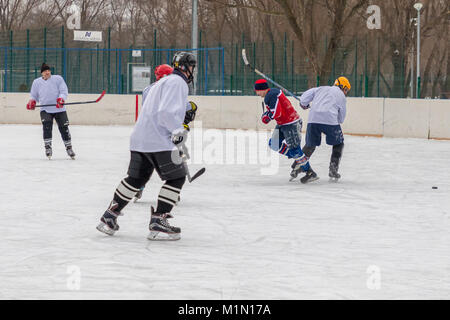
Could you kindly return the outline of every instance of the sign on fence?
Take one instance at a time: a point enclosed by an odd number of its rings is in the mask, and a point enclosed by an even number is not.
[[[84,41],[101,42],[102,40],[102,31],[86,31],[74,30],[74,40],[77,41]]]
[[[148,86],[150,84],[151,78],[151,67],[147,66],[140,66],[132,65],[132,92],[142,92],[144,88]]]

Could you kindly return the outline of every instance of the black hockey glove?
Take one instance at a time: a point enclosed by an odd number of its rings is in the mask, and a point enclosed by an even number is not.
[[[186,107],[186,111],[184,120],[184,124],[186,125],[193,121],[194,121],[198,108],[196,104],[194,102],[190,101],[189,101]]]

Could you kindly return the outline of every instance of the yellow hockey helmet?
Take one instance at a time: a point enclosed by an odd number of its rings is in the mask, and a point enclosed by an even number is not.
[[[340,77],[339,77],[335,80],[334,85],[340,87],[342,89],[346,88],[348,92],[349,90],[350,92],[351,86],[349,81],[346,77],[342,76]]]

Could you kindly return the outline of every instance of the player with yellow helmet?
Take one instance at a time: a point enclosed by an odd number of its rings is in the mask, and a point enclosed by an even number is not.
[[[344,137],[340,126],[344,121],[346,114],[346,98],[351,88],[349,80],[345,76],[340,76],[335,81],[333,86],[322,86],[310,89],[303,93],[300,99],[300,106],[304,109],[310,109],[308,118],[308,122],[306,136],[306,142],[303,148],[303,152],[309,159],[317,146],[321,145],[321,138],[322,132],[326,137],[326,143],[332,146],[333,149],[330,161],[329,174],[330,179],[336,181],[341,177],[338,171],[340,160],[341,159],[344,145]],[[306,175],[302,178],[302,182],[305,182],[317,180],[317,176],[314,172],[310,173],[306,171]]]

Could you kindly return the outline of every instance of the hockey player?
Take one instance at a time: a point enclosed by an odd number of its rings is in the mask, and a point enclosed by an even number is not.
[[[340,124],[343,123],[346,115],[346,97],[351,88],[349,80],[345,77],[341,76],[335,80],[334,86],[323,86],[310,89],[303,93],[300,98],[300,104],[303,109],[310,108],[306,136],[306,143],[303,148],[303,152],[309,159],[317,146],[321,145],[321,134],[324,133],[326,137],[326,143],[333,146],[332,151],[329,168],[329,178],[335,181],[341,177],[338,172],[340,159],[341,159],[344,146],[344,138]]]
[[[192,82],[196,60],[192,54],[185,52],[179,52],[174,55],[172,64],[175,68],[172,74],[159,80],[149,91],[144,103],[143,107],[130,139],[130,145],[131,157],[128,170],[128,176],[121,181],[115,191],[113,199],[102,217],[97,229],[109,235],[113,235],[119,228],[117,219],[123,209],[150,177],[155,169],[161,179],[165,182],[160,191],[156,211],[152,206],[149,228],[150,232],[147,238],[151,240],[180,240],[181,229],[169,224],[168,219],[173,217],[171,211],[178,201],[180,192],[186,180],[186,173],[178,151],[176,145],[185,142],[187,131],[182,124],[185,115],[188,93],[188,83]]]
[[[35,110],[37,100],[42,104],[55,104],[55,106],[43,107],[41,109],[40,115],[43,128],[43,136],[46,156],[50,159],[52,156],[52,138],[53,120],[56,119],[61,136],[66,148],[67,154],[73,159],[75,159],[75,154],[72,148],[70,131],[69,130],[69,122],[66,110],[64,104],[68,94],[68,88],[63,78],[58,75],[52,75],[50,68],[47,64],[43,63],[41,67],[41,77],[36,79],[33,81],[30,94],[31,98],[27,104],[26,108],[29,110]]]
[[[165,76],[169,75],[173,72],[173,68],[167,64],[163,64],[158,66],[154,69],[155,78],[156,76],[156,81],[149,85],[149,86],[145,87],[142,93],[142,105],[144,105],[144,102],[151,87],[159,80]],[[135,202],[141,198],[142,196],[143,191],[145,187],[145,183],[136,194],[134,199],[134,203]]]
[[[301,147],[301,136],[302,120],[282,91],[277,88],[269,88],[267,81],[264,79],[260,79],[255,82],[254,87],[256,94],[264,99],[263,104],[264,108],[261,120],[267,125],[271,120],[276,120],[277,124],[269,143],[270,148],[294,160],[291,173],[291,179],[296,178],[299,172],[306,172],[309,181],[318,178],[316,174],[312,169],[307,158],[303,153]],[[303,184],[307,181],[304,177],[300,180]]]

